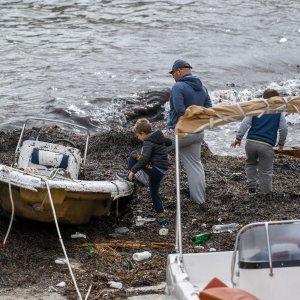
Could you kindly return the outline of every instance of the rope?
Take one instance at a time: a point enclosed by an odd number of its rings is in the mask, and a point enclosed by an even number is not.
[[[297,106],[292,103],[293,101],[293,97],[288,97],[286,100],[288,104],[289,102],[290,106],[292,106],[298,114],[299,112],[300,114],[300,111]]]
[[[82,297],[78,288],[77,283],[72,270],[66,251],[61,235],[59,227],[55,210],[52,198],[50,189],[49,184],[47,179],[41,177],[44,181],[46,185],[53,214],[59,238],[66,260],[75,288],[80,300],[82,300]],[[12,193],[11,182],[11,178],[10,176],[11,172],[11,168],[9,171],[9,183],[8,181],[10,199],[12,207],[12,212],[9,227],[3,242],[3,246],[5,246],[8,237],[12,226],[14,215],[14,205]],[[93,285],[90,285],[85,300],[87,300],[89,296],[92,286]]]
[[[209,127],[210,129],[213,128],[214,124],[214,119],[213,118],[209,118]]]
[[[240,104],[241,103],[237,103],[236,105],[239,110],[244,117],[246,117],[247,116]]]
[[[11,215],[10,222],[8,229],[3,242],[3,247],[5,247],[6,243],[7,240],[12,226],[14,215],[14,205],[12,193],[11,184],[11,177],[10,179],[11,172],[11,168],[9,171],[9,180],[8,184],[9,188],[10,202],[11,200],[12,211]]]
[[[111,183],[115,185],[117,190],[117,194],[114,198],[115,201],[117,198],[116,209],[116,216],[118,219],[119,213],[118,206],[119,208],[119,202],[120,194],[118,185],[114,182],[111,181]]]
[[[91,291],[92,287],[92,284],[90,284],[89,288],[86,295],[85,300],[87,300]]]
[[[56,212],[54,206],[50,189],[49,185],[48,180],[44,179],[47,189],[51,206],[53,212],[53,216],[55,221],[56,228],[58,233],[59,239],[60,242],[63,250],[70,273],[71,276],[74,284],[75,288],[80,300],[82,300],[82,297],[77,285],[76,280],[73,273],[66,251],[61,235],[57,219]]]

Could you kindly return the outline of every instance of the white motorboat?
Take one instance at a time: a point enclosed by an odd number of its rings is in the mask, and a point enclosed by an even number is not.
[[[177,253],[168,255],[166,296],[170,299],[190,300],[194,299],[209,300],[224,300],[235,299],[252,300],[256,299],[265,300],[299,299],[300,287],[298,283],[298,276],[300,272],[300,220],[290,220],[288,221],[278,221],[254,223],[244,226],[238,233],[236,238],[235,249],[232,251],[184,254]]]
[[[124,182],[119,180],[105,181],[93,181],[79,180],[78,176],[81,168],[85,165],[86,161],[89,137],[89,131],[84,127],[65,122],[55,120],[36,118],[31,118],[26,120],[23,126],[15,153],[15,161],[11,167],[6,165],[0,164],[0,203],[3,209],[10,212],[14,209],[14,213],[19,216],[37,221],[48,222],[53,222],[54,220],[51,202],[53,202],[59,223],[80,224],[88,222],[92,216],[104,216],[109,214],[112,203],[120,198],[131,195],[133,191],[133,187]],[[61,139],[52,143],[41,141],[36,136],[35,140],[23,140],[23,137],[26,125],[33,121],[35,122],[40,121],[46,124],[51,123],[71,126],[76,129],[85,132],[86,138],[85,150],[82,158],[80,150],[69,140]]]
[[[300,287],[298,283],[300,272],[300,220],[278,221],[255,223],[244,226],[238,233],[236,239],[234,251],[199,253],[183,253],[182,245],[179,167],[179,156],[178,135],[192,134],[201,130],[240,119],[247,115],[261,115],[269,112],[269,106],[264,102],[261,109],[249,109],[244,112],[239,104],[233,105],[228,105],[227,110],[221,105],[217,105],[210,109],[195,106],[189,108],[176,126],[175,146],[176,152],[176,181],[177,199],[176,222],[176,246],[175,253],[168,255],[166,275],[166,289],[165,294],[167,299],[190,300],[275,300],[280,300],[284,299],[295,300],[299,299]],[[288,153],[298,158],[299,148],[294,148],[294,152],[289,151]],[[226,117],[219,113],[218,109],[226,111]],[[287,111],[287,105],[280,107],[280,111]],[[238,113],[234,116],[235,106],[238,106]],[[299,113],[296,104],[291,108]],[[299,97],[290,99],[299,101]],[[218,112],[212,113],[212,109]],[[281,98],[276,100],[282,102]]]

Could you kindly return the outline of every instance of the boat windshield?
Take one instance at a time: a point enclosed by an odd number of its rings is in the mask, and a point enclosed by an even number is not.
[[[273,268],[274,267],[300,266],[300,222],[296,222],[292,223],[268,224],[267,228],[264,224],[257,226],[251,227],[241,234],[239,246],[239,264],[240,268],[269,268],[270,265],[269,260],[271,259]],[[270,247],[268,247],[268,234],[269,236],[269,243]]]

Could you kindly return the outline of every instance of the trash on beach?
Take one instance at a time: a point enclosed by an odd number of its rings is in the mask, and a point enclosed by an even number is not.
[[[132,257],[134,259],[132,260],[139,261],[145,260],[151,257],[152,255],[151,253],[147,251],[142,251],[144,252],[138,252],[134,253]]]
[[[91,245],[86,245],[86,247],[85,245],[83,249],[87,251],[92,255],[96,252],[95,251],[94,247],[90,246]]]
[[[129,232],[129,229],[126,227],[119,227],[117,228],[113,231],[117,234],[125,234]]]
[[[117,289],[121,289],[123,286],[124,285],[120,282],[113,281],[109,281],[108,283],[109,287]]]
[[[200,245],[195,245],[194,248],[196,249],[203,250],[206,248],[204,246]]]
[[[212,228],[213,233],[221,233],[228,232],[233,233],[231,232],[236,231],[240,229],[240,225],[236,223],[231,223],[229,224],[221,224],[213,225]]]
[[[55,286],[60,287],[65,287],[66,285],[67,284],[63,281],[59,283]]]
[[[49,286],[48,291],[51,292],[57,292],[58,290],[53,286]]]
[[[168,234],[168,228],[161,228],[159,231],[159,235],[164,236]]]
[[[192,241],[194,245],[197,245],[204,242],[208,240],[210,236],[209,233],[205,232],[206,233],[203,233],[196,235],[192,237]]]
[[[137,216],[136,222],[136,226],[142,226],[146,223],[148,222],[152,222],[156,221],[156,218],[148,218],[146,217],[144,218],[140,216]]]
[[[66,264],[67,262],[68,261],[64,258],[59,258],[55,260],[55,263],[58,264]]]
[[[74,233],[76,234],[71,234],[71,238],[82,238],[86,239],[86,235],[78,232]]]
[[[214,248],[209,248],[209,252],[216,252],[216,249]]]

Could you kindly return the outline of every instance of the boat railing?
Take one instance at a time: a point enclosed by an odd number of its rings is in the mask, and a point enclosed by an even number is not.
[[[50,119],[44,118],[38,118],[32,117],[25,120],[25,121],[22,128],[20,136],[18,142],[15,152],[14,163],[16,163],[18,154],[19,153],[25,129],[28,124],[29,123],[33,121],[42,121],[42,127],[47,121],[47,123],[51,123],[58,124],[56,123],[62,124],[85,131],[86,133],[86,137],[84,154],[83,159],[83,165],[85,165],[86,161],[88,146],[90,136],[90,132],[89,131],[86,127],[71,123],[63,121]]]
[[[65,176],[66,177],[70,178],[71,179],[72,179],[70,174],[71,173],[66,170],[62,168],[55,168],[57,169],[53,169],[50,174],[49,177],[49,179],[53,179],[60,173],[58,172],[62,172]]]

